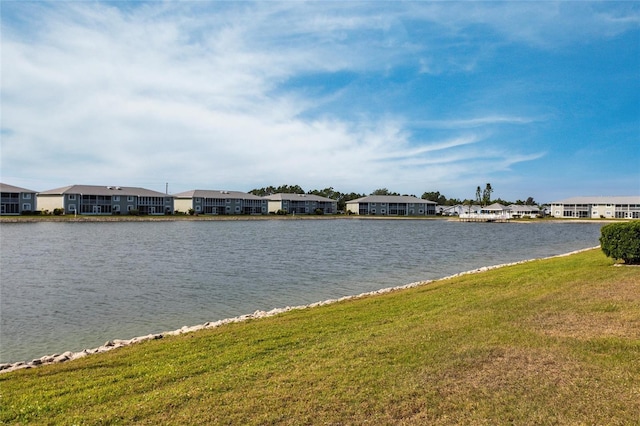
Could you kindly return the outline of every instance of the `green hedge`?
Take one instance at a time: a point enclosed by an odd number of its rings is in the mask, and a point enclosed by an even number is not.
[[[622,260],[628,264],[640,264],[640,221],[633,221],[628,223],[615,223],[604,226],[601,230],[601,235],[600,240],[602,251],[609,257]]]

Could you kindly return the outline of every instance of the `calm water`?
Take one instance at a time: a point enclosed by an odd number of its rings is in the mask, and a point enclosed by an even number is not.
[[[111,339],[126,339],[278,307],[300,305],[422,280],[438,278],[483,266],[558,254],[597,245],[601,225],[572,223],[486,224],[415,220],[338,220],[169,222],[59,223],[0,224],[0,362],[24,361],[50,354],[96,347]]]

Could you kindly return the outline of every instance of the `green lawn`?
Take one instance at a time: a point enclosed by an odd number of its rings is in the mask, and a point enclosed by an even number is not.
[[[640,267],[617,267],[597,249],[566,257],[536,261],[442,281],[416,288],[319,307],[143,343],[61,364],[0,374],[0,422],[32,424],[218,424],[233,425],[370,424],[374,425],[533,424],[640,424]]]

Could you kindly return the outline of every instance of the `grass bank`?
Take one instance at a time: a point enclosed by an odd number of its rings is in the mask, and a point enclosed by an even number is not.
[[[325,306],[144,343],[66,363],[0,375],[0,422],[32,424],[365,424],[639,424],[640,418],[640,267],[617,267],[597,249],[566,257],[536,261],[442,281],[420,287]]]

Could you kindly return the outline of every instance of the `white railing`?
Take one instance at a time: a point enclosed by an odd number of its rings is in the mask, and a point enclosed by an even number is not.
[[[465,219],[484,220],[488,221],[495,220],[507,220],[511,219],[511,215],[504,213],[500,214],[486,213],[461,213],[459,216],[460,219]]]

